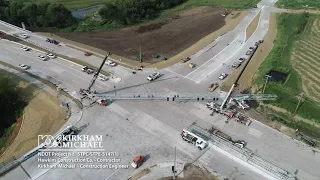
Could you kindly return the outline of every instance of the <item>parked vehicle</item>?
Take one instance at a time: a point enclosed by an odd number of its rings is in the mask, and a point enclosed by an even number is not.
[[[103,81],[107,81],[109,79],[107,77],[102,74],[100,74],[99,77],[100,80]]]
[[[192,58],[189,57],[187,57],[180,60],[183,64],[184,63],[190,60]]]
[[[21,34],[20,37],[24,39],[26,39],[30,37],[31,36],[29,36],[26,34]]]
[[[100,99],[96,101],[100,106],[107,106],[111,104],[112,102],[112,100],[108,99]]]
[[[83,55],[87,56],[91,56],[93,54],[90,52],[85,52],[85,54]]]
[[[108,60],[104,63],[112,67],[116,66],[117,64],[114,62],[110,60]]]
[[[31,49],[31,48],[24,46],[20,48],[25,51],[30,51]]]
[[[209,86],[208,90],[211,92],[212,92],[218,88],[219,87],[218,83],[213,83]]]
[[[201,131],[197,131],[194,127],[194,125],[192,125],[188,127],[183,129],[182,133],[181,131],[181,136],[183,140],[194,145],[200,150],[201,150],[207,147],[208,143],[208,141],[206,141],[210,138],[208,137],[200,132]]]
[[[91,74],[94,73],[94,70],[93,70],[89,68],[86,70],[87,74]]]
[[[47,56],[39,55],[38,58],[39,59],[43,61],[47,60],[48,59]]]
[[[47,57],[54,59],[52,58],[56,58],[56,55],[55,55],[51,53],[50,53],[46,55],[49,56]]]
[[[232,102],[238,105],[239,108],[245,109],[249,109],[251,107],[244,101],[240,101],[232,98],[231,97],[230,102]]]
[[[88,68],[89,67],[86,66],[82,67],[81,71],[82,70],[84,72],[86,72]]]
[[[140,155],[138,156],[137,156],[134,158],[132,163],[131,164],[132,167],[136,169],[137,168],[141,166],[145,161],[145,157]]]
[[[191,63],[187,66],[190,68],[194,68],[195,66],[195,64],[193,63]]]
[[[251,55],[252,53],[252,51],[248,50],[246,53],[246,55]]]
[[[212,134],[213,134],[227,141],[229,141],[233,139],[228,135],[216,129],[215,129]]]
[[[236,117],[236,121],[242,124],[249,126],[251,123],[252,122],[249,117],[246,116],[241,113],[238,113]]]
[[[160,73],[158,72],[154,72],[156,73],[150,74],[147,78],[147,80],[152,81],[160,77]]]
[[[19,64],[19,67],[24,70],[26,70],[30,68],[30,66],[23,64]]]
[[[232,64],[232,67],[236,69],[241,66],[241,62],[236,62]]]
[[[241,63],[243,63],[246,59],[242,57],[241,59],[240,57],[238,61]]]
[[[223,73],[219,76],[220,81],[221,80],[225,79],[228,75],[229,74]]]
[[[244,148],[246,144],[246,142],[242,140],[238,140],[231,142],[236,146],[240,148]]]

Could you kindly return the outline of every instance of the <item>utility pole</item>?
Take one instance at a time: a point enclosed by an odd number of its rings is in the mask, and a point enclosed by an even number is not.
[[[140,63],[142,63],[142,58],[141,45],[140,46]]]
[[[269,75],[265,75],[266,81],[264,85],[263,92],[264,93],[266,86],[268,82],[269,78],[273,77]]]
[[[295,115],[299,107],[301,101],[303,97],[303,93],[300,93],[300,98],[295,110],[293,116]]]
[[[175,171],[176,167],[176,148],[175,146],[175,151],[174,160],[174,164],[173,168],[172,168],[174,176],[173,174],[173,180],[176,180],[176,169]]]

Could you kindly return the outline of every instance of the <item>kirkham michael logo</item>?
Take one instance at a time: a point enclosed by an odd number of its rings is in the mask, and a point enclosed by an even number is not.
[[[102,135],[59,135],[55,137],[51,135],[38,135],[38,146],[40,146],[44,148],[39,150],[42,151],[80,151],[84,150],[85,151],[89,150],[100,151],[104,151],[102,144]]]

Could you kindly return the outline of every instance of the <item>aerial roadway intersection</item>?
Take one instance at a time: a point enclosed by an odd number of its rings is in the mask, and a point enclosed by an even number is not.
[[[212,113],[214,108],[207,109],[205,101],[195,101],[181,100],[177,101],[117,100],[106,106],[89,105],[90,101],[86,98],[83,102],[85,107],[79,120],[66,123],[62,130],[71,125],[77,127],[86,127],[79,131],[77,135],[102,135],[101,141],[102,147],[98,150],[109,153],[84,154],[70,153],[63,157],[47,155],[51,162],[50,168],[38,167],[40,157],[36,155],[29,157],[18,166],[0,177],[1,180],[22,180],[35,179],[39,180],[78,179],[88,180],[99,179],[119,180],[126,179],[145,168],[156,169],[141,179],[157,179],[164,177],[172,176],[172,167],[176,158],[176,171],[181,172],[185,164],[192,163],[204,167],[209,171],[223,177],[240,180],[285,179],[318,180],[320,176],[319,168],[320,162],[320,156],[314,149],[283,134],[251,118],[249,124],[242,124],[219,113]],[[263,39],[268,30],[270,15],[276,0],[262,0],[255,9],[250,10],[247,16],[236,28],[220,37],[202,50],[192,56],[190,62],[198,65],[190,70],[187,63],[180,63],[164,69],[146,68],[133,74],[131,69],[121,66],[104,65],[102,71],[113,73],[108,79],[98,78],[91,89],[104,95],[139,94],[180,94],[189,93],[191,97],[200,94],[208,94],[208,86],[215,81],[221,83],[226,79],[218,77],[224,73],[228,75],[232,73],[231,65],[237,62],[239,58],[244,57],[249,48],[254,46],[257,41]],[[77,99],[81,98],[80,89],[87,89],[95,73],[82,72],[83,66],[60,57],[62,55],[72,58],[76,58],[98,68],[102,61],[101,57],[93,56],[84,56],[84,51],[63,44],[59,46],[46,42],[47,38],[0,21],[0,31],[20,37],[26,41],[49,51],[58,57],[49,57],[43,60],[39,56],[48,56],[43,52],[32,48],[28,51],[21,48],[22,45],[6,40],[0,40],[0,60],[15,66],[26,65],[32,68],[20,67],[31,73],[53,82]],[[89,166],[77,163],[73,169],[72,162],[79,161],[79,157],[88,161],[93,158],[99,159],[104,162],[104,167],[89,168]],[[246,41],[246,28],[261,11],[258,27],[250,38]],[[221,103],[228,92],[223,92],[218,88],[209,94],[220,99],[216,102]],[[231,137],[220,135],[216,130],[214,135],[206,135],[212,126]],[[192,133],[192,124],[201,129],[202,135]],[[185,141],[192,141],[193,135],[198,138],[196,146]],[[151,80],[146,77],[155,73],[160,73]],[[182,138],[182,131],[190,133]],[[71,164],[64,166],[67,158]],[[135,158],[139,154],[147,157]],[[241,145],[241,141],[245,141],[245,146]],[[197,145],[205,142],[205,146]],[[131,167],[142,165],[136,169]],[[184,176],[182,171],[178,176]],[[209,136],[213,138],[206,139]]]

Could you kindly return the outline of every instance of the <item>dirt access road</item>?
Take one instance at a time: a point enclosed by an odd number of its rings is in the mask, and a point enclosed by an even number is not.
[[[224,9],[219,8],[205,7],[201,7],[186,11],[174,16],[166,23],[156,23],[122,29],[118,30],[106,31],[80,32],[57,32],[55,34],[64,38],[111,52],[118,55],[131,59],[136,60],[139,54],[139,46],[141,45],[142,52],[145,56],[143,61],[153,63],[161,60],[161,58],[157,59],[151,58],[154,53],[168,58],[177,54],[190,46],[209,34],[219,29],[225,25],[224,17],[220,16]]]

